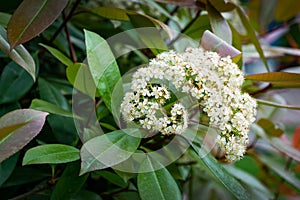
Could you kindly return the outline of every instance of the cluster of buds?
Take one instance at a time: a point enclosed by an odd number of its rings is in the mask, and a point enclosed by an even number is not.
[[[168,82],[179,91],[187,93],[197,99],[200,106],[209,118],[209,125],[219,131],[217,142],[222,150],[226,155],[227,161],[234,161],[240,159],[245,152],[248,141],[248,133],[251,123],[255,122],[256,108],[256,101],[247,94],[241,92],[241,86],[244,80],[243,74],[236,64],[228,57],[222,57],[214,52],[206,51],[201,48],[188,48],[185,52],[181,53],[170,51],[159,54],[156,58],[151,60],[148,66],[137,70],[134,74],[132,78],[131,92],[127,92],[121,105],[121,112],[127,122],[134,122],[151,131],[158,131],[163,134],[181,134],[188,126],[188,114],[186,108],[180,103],[174,104],[169,111],[163,109],[166,103],[168,103],[172,94],[165,85],[160,83]]]

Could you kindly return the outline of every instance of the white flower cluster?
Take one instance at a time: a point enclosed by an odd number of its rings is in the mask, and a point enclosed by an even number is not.
[[[187,125],[187,113],[184,107],[179,103],[174,104],[169,112],[163,109],[163,105],[171,98],[170,93],[166,87],[162,84],[155,84],[150,82],[150,79],[153,78],[153,74],[146,68],[140,68],[134,75],[134,79],[132,86],[133,92],[127,92],[121,105],[121,111],[126,121],[129,122],[134,121],[141,125],[144,128],[153,131],[158,131],[164,134],[180,134],[186,129]]]
[[[152,83],[153,80],[162,82],[166,80],[173,84],[176,89],[190,94],[198,100],[199,104],[210,119],[210,126],[217,128],[220,132],[217,141],[222,151],[226,153],[227,160],[232,161],[240,159],[245,152],[246,146],[248,142],[248,133],[250,125],[255,121],[256,109],[256,101],[247,94],[242,93],[240,89],[244,79],[242,71],[237,66],[229,57],[221,57],[217,53],[203,50],[202,48],[189,48],[183,53],[176,53],[172,51],[162,53],[150,62],[148,67],[138,69],[133,76],[132,83],[132,92],[127,92],[121,105],[121,111],[124,117],[127,122],[134,121],[139,123],[142,127],[147,129],[161,132],[163,134],[181,133],[188,127],[187,112],[182,104],[176,103],[171,109],[169,114],[162,110],[162,106],[172,97],[165,85]]]

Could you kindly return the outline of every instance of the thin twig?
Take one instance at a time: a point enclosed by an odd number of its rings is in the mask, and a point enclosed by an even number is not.
[[[22,194],[8,200],[20,200],[25,199],[30,196],[46,189],[52,188],[51,187],[51,185],[47,184],[43,185],[42,185],[30,191],[23,194]]]
[[[62,30],[66,25],[68,21],[72,18],[73,14],[80,2],[80,0],[77,0],[74,4],[69,13],[63,21],[63,23],[61,25],[56,31],[51,38],[50,37],[49,43],[52,43]]]
[[[70,34],[68,29],[67,24],[65,24],[64,29],[65,31],[68,44],[71,57],[72,61],[75,63],[77,60],[75,51],[72,43],[70,38]],[[63,10],[62,17],[63,15],[63,17],[64,22],[66,18],[65,13]]]
[[[198,10],[195,17],[180,31],[180,35],[179,33],[173,40],[172,39],[168,45],[169,46],[173,45],[181,36],[181,34],[185,32],[189,27],[190,29],[190,27],[197,19],[201,13],[201,10]]]

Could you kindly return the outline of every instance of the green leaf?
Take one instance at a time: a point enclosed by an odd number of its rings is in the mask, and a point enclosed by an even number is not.
[[[191,6],[195,6],[196,2],[193,0],[154,0],[157,2],[168,4],[173,4],[179,6],[189,6],[187,7]]]
[[[49,169],[47,165],[47,171],[43,170],[40,166],[35,168],[31,167],[30,168],[25,166],[26,167],[22,166],[23,167],[16,166],[15,170],[14,171],[6,182],[1,186],[2,188],[16,186],[27,184],[43,180],[48,179],[50,178],[51,174],[49,173]]]
[[[100,175],[102,177],[115,185],[120,187],[123,188],[127,187],[127,183],[125,183],[123,179],[118,175],[114,173],[108,171],[102,170],[100,171],[95,171],[94,174],[96,175]]]
[[[146,167],[150,169],[152,171],[145,173],[139,173],[137,177],[137,184],[140,196],[142,200],[150,200],[154,199],[169,200],[178,200],[182,199],[180,190],[179,189],[174,179],[165,167],[161,166],[159,170],[154,170],[155,167],[152,165],[162,165],[156,161],[152,160],[151,158],[147,157],[147,158],[141,165],[141,167]]]
[[[90,191],[84,190],[82,190],[78,192],[76,196],[71,199],[72,200],[102,200],[102,198],[96,193]]]
[[[81,159],[82,161],[81,166],[81,170],[80,174],[83,174],[87,172],[102,169],[116,165],[126,160],[134,153],[138,146],[140,142],[140,138],[131,136],[133,134],[138,136],[141,132],[137,129],[125,129],[123,130],[119,130],[115,131],[99,136],[93,138],[89,140],[82,146],[81,151]]]
[[[67,67],[66,71],[67,77],[70,83],[77,89],[85,94],[86,94],[92,97],[99,96],[99,94],[97,93],[95,84],[93,80],[93,78],[87,65],[83,63],[76,63],[72,65]]]
[[[195,21],[183,32],[186,35],[194,39],[200,39],[205,31],[207,30],[211,30],[211,27],[208,15],[206,14],[202,15],[199,15]]]
[[[8,38],[10,45],[11,49],[13,49],[18,45],[28,41],[36,36],[42,32],[55,21],[55,20],[61,13],[64,8],[67,4],[68,0],[62,0],[58,1],[54,0],[24,0],[15,11],[12,16],[8,24],[7,31]]]
[[[269,158],[265,156],[260,155],[259,157],[258,155],[258,159],[267,166],[275,172],[283,179],[299,192],[300,192],[300,182],[295,176],[295,174],[290,171],[287,171],[284,166],[283,166]]]
[[[292,158],[297,161],[300,162],[300,151],[294,148],[290,145],[284,142],[278,138],[276,137],[272,137],[268,136],[262,128],[255,124],[252,124],[251,129],[255,133],[266,141],[268,142],[275,148],[281,152]]]
[[[132,14],[136,13],[133,11],[126,10],[118,8],[112,7],[96,7],[98,8],[93,8],[92,11],[95,14],[99,15],[99,16],[114,20],[125,21],[130,21],[128,14]]]
[[[19,103],[17,102],[13,102],[15,103],[4,104],[0,105],[0,117],[9,112],[17,109],[21,109],[21,107]]]
[[[109,46],[105,40],[98,35],[92,32],[85,30],[85,38],[87,53],[88,62],[91,73],[96,86],[104,102],[111,112],[111,103],[112,93],[116,84],[120,79],[121,77],[119,69],[113,54],[111,51]]]
[[[234,10],[236,6],[234,4],[227,0],[209,0],[209,3],[213,5],[213,7],[215,7],[217,11],[222,12],[228,12],[233,10],[233,8]]]
[[[81,63],[75,63],[72,65],[68,65],[67,70],[66,68],[66,73],[68,81],[73,85],[74,85],[79,69],[85,64]],[[84,82],[86,82],[85,80]]]
[[[52,114],[56,114],[62,116],[73,118],[80,118],[71,112],[67,110],[61,108],[55,105],[43,100],[39,99],[33,99],[31,103],[30,108],[33,109],[47,112]]]
[[[62,108],[66,110],[70,110],[70,107],[66,99],[60,92],[60,91],[49,82],[42,78],[39,78],[38,81],[38,88],[40,93],[41,99],[45,100]]]
[[[21,110],[16,110],[8,113],[0,118],[0,130],[9,127],[15,126],[22,125],[19,129],[13,130],[8,134],[4,137],[0,141],[0,164],[4,160],[11,156],[21,149],[35,137],[41,130],[44,124],[46,116],[48,115],[48,113],[34,110],[30,109],[19,109]]]
[[[168,49],[159,32],[160,31],[155,28],[155,24],[149,19],[137,14],[128,14],[129,17],[131,22],[136,29],[137,27],[137,33],[139,37],[145,45],[146,47],[150,48],[152,52],[156,55]],[[154,27],[152,28],[147,28],[143,29],[143,27]]]
[[[233,194],[237,199],[250,199],[247,192],[241,184],[222,167],[209,153],[202,148],[197,147],[195,144],[191,143],[191,144],[195,151],[190,151],[191,156],[202,166],[204,167],[204,170],[211,174],[214,179],[219,182],[223,184],[227,190]]]
[[[51,196],[51,200],[55,200],[62,199],[60,200],[67,199],[71,199],[76,196],[76,195],[81,189],[85,183],[88,177],[88,174],[86,174],[81,176],[77,175],[79,174],[80,166],[78,162],[72,162],[74,163],[69,163],[63,173],[59,180],[55,186]]]
[[[31,76],[34,81],[35,81],[35,74],[36,68],[35,63],[32,57],[25,48],[21,45],[12,50],[10,50],[9,43],[7,42],[7,38],[5,29],[1,26],[0,27],[0,48],[4,54],[5,53],[7,55],[15,62],[27,71]]]
[[[267,135],[275,137],[279,137],[285,132],[281,129],[276,127],[274,123],[271,121],[267,119],[263,118],[262,118],[256,123],[259,125],[264,129],[267,134]]]
[[[7,13],[0,12],[0,26],[4,26],[2,27],[6,28],[9,21],[11,17],[11,15]]]
[[[13,172],[13,171],[15,168],[18,160],[19,154],[16,154],[6,160],[0,164],[0,186],[8,179]]]
[[[224,57],[229,56],[236,62],[241,58],[241,52],[237,49],[227,43],[223,40],[212,33],[210,31],[206,30],[203,35],[201,39],[200,45],[205,49],[209,51],[213,51],[217,52],[220,56]]]
[[[280,85],[284,86],[285,85],[287,86],[296,85],[300,86],[300,74],[295,73],[283,72],[272,72],[268,73],[265,73],[249,75],[245,76],[246,79],[249,80],[273,83],[274,87],[280,86]]]
[[[52,47],[48,46],[44,44],[39,44],[42,46],[47,49],[50,53],[62,63],[67,66],[72,66],[74,63],[66,56],[61,52],[58,50]]]
[[[56,115],[51,115],[46,119],[49,123],[53,133],[58,141],[60,143],[73,145],[77,142],[78,138],[77,132],[72,118]],[[65,110],[70,110],[70,106],[67,100],[61,92],[52,84],[44,79],[40,78],[38,80],[38,88],[40,96],[41,99],[60,107],[61,108]]]
[[[242,51],[242,45],[241,36],[237,30],[232,26],[230,25],[231,30],[232,34],[232,46],[236,48],[237,50]],[[242,69],[243,63],[242,57],[242,53],[237,56],[233,58],[232,57],[233,61],[233,62],[237,63],[240,69]]]
[[[228,165],[224,165],[224,169],[230,174],[245,184],[249,186],[249,190],[250,188],[252,191],[252,199],[257,199],[263,196],[266,199],[273,199],[273,194],[257,179],[253,176],[244,171],[232,166]],[[256,195],[255,191],[257,191],[259,192],[261,196],[253,196]]]
[[[300,5],[299,1],[291,0],[278,0],[274,15],[275,19],[276,20],[280,22],[286,21],[295,16],[299,13],[300,9]]]
[[[14,102],[18,101],[20,99],[27,93],[34,83],[32,79],[28,73],[23,69],[18,66],[14,62],[10,62],[3,70],[1,75],[0,78],[0,104]]]
[[[206,7],[209,17],[211,26],[213,31],[217,36],[231,45],[232,43],[232,33],[230,27],[227,22],[216,8],[213,7],[209,1],[208,1],[206,5]]]
[[[264,64],[268,72],[270,72],[270,70],[267,61],[265,57],[261,46],[258,40],[254,30],[250,23],[248,18],[247,17],[247,16],[242,9],[238,6],[237,5],[236,9],[239,16],[244,26],[247,31],[248,35],[250,38],[260,56],[260,57]]]
[[[76,147],[60,144],[44,144],[46,145],[41,145],[30,149],[26,152],[24,157],[23,160],[22,165],[37,164],[57,164],[71,162],[79,159],[79,151]]]
[[[129,19],[128,15],[138,15],[142,17],[146,18],[150,20],[157,25],[158,25],[164,29],[172,39],[173,35],[173,32],[167,25],[160,21],[147,15],[144,15],[137,12],[126,10],[118,8],[110,7],[98,7],[98,8],[91,9],[93,13],[102,17],[114,20],[129,21],[130,21],[130,17]]]

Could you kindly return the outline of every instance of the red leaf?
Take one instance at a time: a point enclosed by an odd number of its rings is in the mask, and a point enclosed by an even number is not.
[[[41,130],[44,124],[46,116],[48,115],[48,113],[40,111],[29,109],[18,109],[20,110],[15,110],[7,114],[0,118],[0,133],[1,137],[0,144],[0,163],[17,152],[21,149],[35,137]]]
[[[67,4],[68,0],[24,0],[16,10],[12,16],[8,24],[7,29],[8,38],[11,48],[12,49],[18,45],[30,40],[46,29],[47,27],[51,25],[60,14],[64,8]]]
[[[300,126],[298,126],[294,133],[293,137],[292,142],[293,147],[299,150],[300,150]]]

